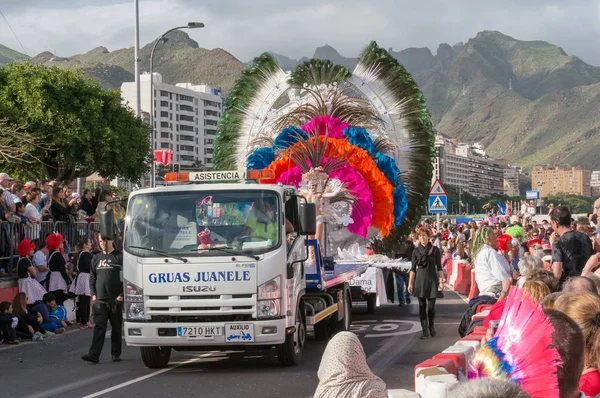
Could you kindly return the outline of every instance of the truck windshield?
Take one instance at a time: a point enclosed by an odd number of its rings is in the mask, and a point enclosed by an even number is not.
[[[157,250],[167,254],[186,256],[230,256],[232,252],[241,252],[253,255],[264,253],[278,247],[281,242],[281,214],[278,195],[272,191],[254,190],[250,191],[196,191],[143,194],[135,195],[130,201],[127,214],[127,225],[125,237],[125,251],[140,257],[155,257]]]

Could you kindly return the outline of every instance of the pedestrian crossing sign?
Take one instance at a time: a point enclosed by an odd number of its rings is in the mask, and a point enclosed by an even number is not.
[[[447,211],[447,196],[445,195],[431,195],[429,198],[429,212],[432,213],[446,213]]]

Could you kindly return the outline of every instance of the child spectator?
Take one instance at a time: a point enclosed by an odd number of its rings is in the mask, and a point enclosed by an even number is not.
[[[41,301],[36,302],[31,310],[32,313],[39,313],[42,317],[42,322],[41,327],[46,330],[52,332],[56,334],[60,334],[64,332],[67,325],[66,322],[50,317],[51,311],[57,307],[56,298],[53,293],[46,293]]]
[[[18,319],[16,330],[17,337],[28,340],[39,341],[43,340],[43,334],[47,332],[40,326],[42,321],[41,315],[37,315],[28,314],[27,309],[27,295],[22,292],[17,294],[13,300],[12,307],[12,315]]]
[[[19,344],[16,334],[15,329],[18,323],[18,320],[12,316],[12,307],[11,303],[6,301],[0,303],[0,332],[2,333],[3,339],[5,343],[14,345]]]
[[[37,270],[36,280],[45,288],[47,287],[47,282],[49,271],[47,258],[49,253],[46,246],[46,242],[42,240],[39,245],[39,250],[37,250],[33,256],[32,261]]]
[[[19,292],[25,293],[29,300],[28,304],[32,304],[37,301],[42,299],[46,291],[43,286],[38,283],[36,279],[37,271],[31,260],[35,248],[35,244],[28,240],[22,240],[18,245],[16,251],[19,256],[19,260],[17,264],[17,269]]]

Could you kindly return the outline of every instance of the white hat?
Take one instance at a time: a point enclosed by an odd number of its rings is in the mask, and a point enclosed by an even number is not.
[[[12,176],[11,178],[7,173],[0,173],[0,181],[9,180],[13,180]]]

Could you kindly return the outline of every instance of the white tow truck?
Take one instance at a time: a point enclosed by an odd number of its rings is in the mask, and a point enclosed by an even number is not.
[[[150,368],[162,368],[168,365],[172,350],[203,351],[229,351],[276,348],[281,363],[288,366],[297,365],[301,360],[308,332],[313,331],[317,339],[327,339],[337,330],[349,330],[352,305],[349,282],[368,268],[362,263],[340,265],[327,272],[322,264],[318,242],[307,237],[316,231],[315,207],[297,194],[296,187],[250,183],[270,176],[270,170],[247,171],[228,171],[168,173],[165,177],[166,186],[136,191],[130,194],[123,231],[124,333],[127,346],[140,346],[143,363]],[[111,214],[109,210],[102,213],[101,234],[110,239],[115,233]]]

